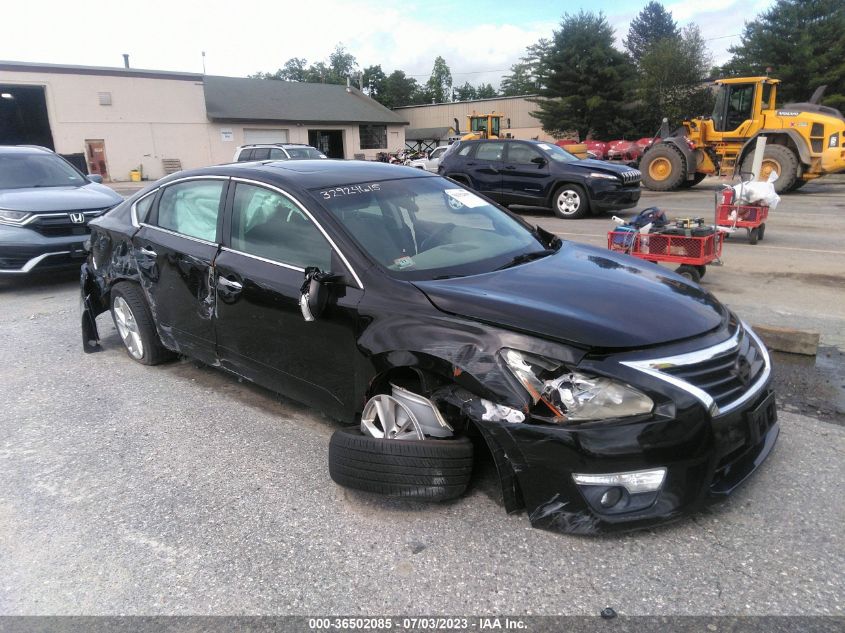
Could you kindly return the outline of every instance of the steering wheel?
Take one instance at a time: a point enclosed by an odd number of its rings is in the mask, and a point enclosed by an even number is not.
[[[453,223],[447,223],[443,225],[433,233],[424,239],[419,245],[418,252],[422,252],[427,250],[426,245],[434,241],[438,238],[443,236],[447,233],[454,229],[457,226]]]

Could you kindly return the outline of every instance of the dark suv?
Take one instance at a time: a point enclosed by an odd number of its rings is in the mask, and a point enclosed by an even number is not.
[[[461,142],[444,156],[439,167],[438,173],[470,187],[492,199],[506,205],[514,204],[550,207],[559,218],[570,219],[581,218],[588,214],[634,207],[640,198],[641,172],[632,168],[592,159],[582,160],[557,146],[545,142],[517,140],[481,140]]]

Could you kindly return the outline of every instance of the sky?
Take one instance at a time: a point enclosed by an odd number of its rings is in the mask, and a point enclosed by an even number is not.
[[[454,84],[491,82],[497,88],[502,75],[523,55],[526,47],[543,37],[550,37],[565,12],[602,11],[615,29],[619,47],[631,21],[648,0],[551,1],[547,0],[431,0],[394,2],[390,0],[234,0],[113,2],[31,0],[24,2],[5,2],[1,14],[0,60],[103,66],[123,66],[122,53],[128,53],[133,68],[203,72],[203,50],[207,74],[245,76],[260,71],[274,71],[292,57],[303,57],[310,63],[326,59],[338,42],[356,57],[361,68],[379,63],[387,74],[399,68],[423,83],[429,77],[435,56],[443,55],[452,72]],[[774,0],[666,0],[664,4],[681,26],[697,22],[717,64],[729,60],[728,47],[737,43],[744,23],[772,4]]]

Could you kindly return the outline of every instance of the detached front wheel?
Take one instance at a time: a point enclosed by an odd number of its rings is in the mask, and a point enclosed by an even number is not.
[[[458,497],[464,492],[470,481],[473,462],[473,445],[468,437],[457,437],[446,440],[427,439],[421,440],[377,438],[362,434],[358,428],[345,428],[335,432],[330,440],[329,451],[329,470],[331,478],[340,486],[397,497],[442,500]]]

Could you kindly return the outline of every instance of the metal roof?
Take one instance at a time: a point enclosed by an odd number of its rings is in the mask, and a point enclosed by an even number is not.
[[[0,70],[16,72],[37,72],[62,74],[121,76],[128,77],[196,81],[202,81],[203,75],[199,73],[176,72],[133,68],[68,65],[32,62],[6,61],[0,60]]]
[[[455,128],[448,126],[443,127],[419,128],[407,129],[405,135],[406,141],[413,140],[441,140],[451,135],[456,133]]]
[[[360,123],[409,124],[403,118],[356,89],[334,84],[292,82],[277,80],[236,78],[217,76],[204,76],[204,87],[207,115],[214,120],[264,121],[292,121],[334,123]]]

